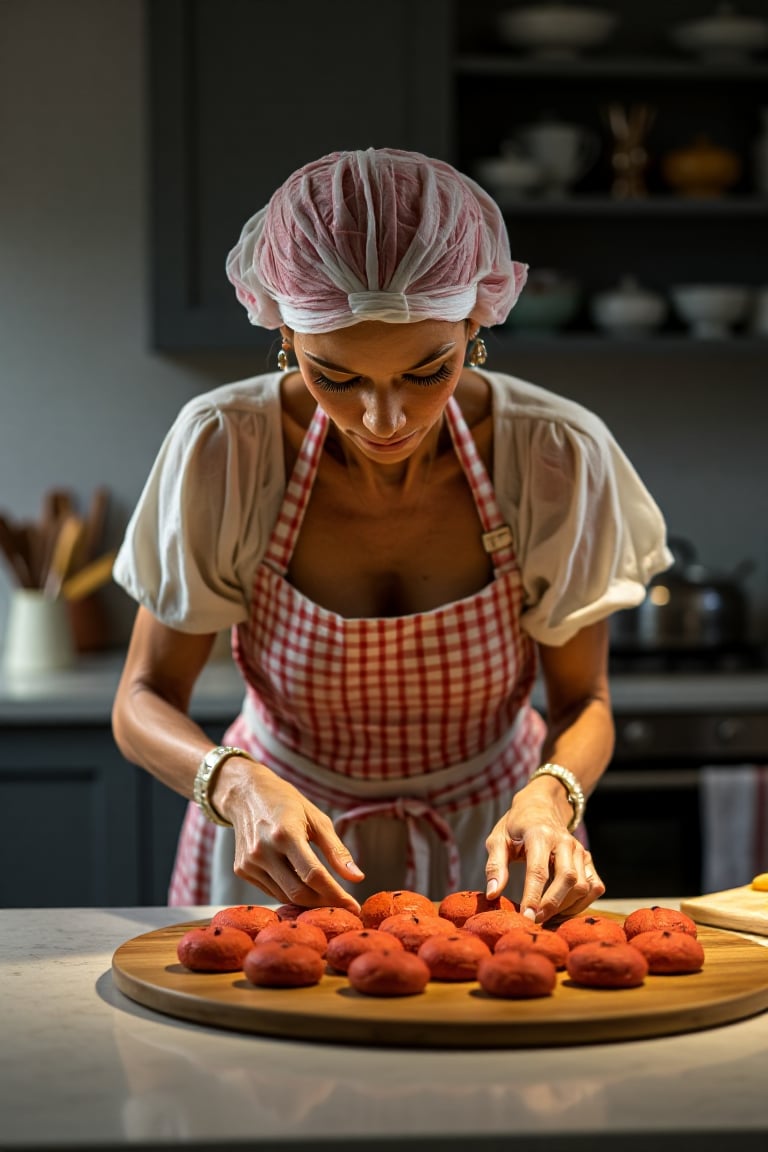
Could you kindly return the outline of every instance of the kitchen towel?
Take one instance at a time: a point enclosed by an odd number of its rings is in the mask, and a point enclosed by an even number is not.
[[[702,875],[703,893],[716,892],[748,884],[758,872],[768,871],[768,766],[750,765],[706,766],[702,769],[702,779],[700,795],[702,839]]]

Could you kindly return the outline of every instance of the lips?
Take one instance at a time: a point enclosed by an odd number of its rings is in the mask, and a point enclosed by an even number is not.
[[[396,439],[398,440],[376,441],[358,437],[359,443],[368,450],[378,452],[393,452],[398,450],[412,441],[415,437],[417,433],[412,433],[407,436]]]

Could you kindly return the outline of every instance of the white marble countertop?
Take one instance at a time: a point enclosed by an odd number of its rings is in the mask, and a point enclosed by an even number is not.
[[[585,1152],[605,1144],[624,1149],[719,1149],[738,1139],[738,1151],[765,1149],[768,1138],[768,1013],[718,1028],[658,1039],[561,1048],[491,1051],[420,1051],[284,1041],[204,1027],[157,1014],[125,998],[111,983],[111,957],[118,944],[156,927],[209,915],[212,909],[162,909],[0,910],[0,1147],[4,1150],[153,1149],[181,1144],[199,1149],[322,1150],[466,1147],[468,1138],[479,1151],[508,1149]],[[624,913],[646,901],[604,902],[603,907]]]
[[[12,677],[0,667],[0,723],[82,723],[108,723],[112,704],[122,665],[123,654],[116,652],[81,658],[70,669],[24,677]],[[768,709],[768,670],[714,673],[675,672],[648,674],[615,674],[611,678],[613,708],[616,715],[667,712],[707,713],[734,710],[765,713]],[[231,658],[226,657],[209,661],[197,683],[192,702],[192,713],[209,720],[232,721],[239,711],[244,693],[242,680]],[[532,702],[542,704],[541,686],[536,684]]]

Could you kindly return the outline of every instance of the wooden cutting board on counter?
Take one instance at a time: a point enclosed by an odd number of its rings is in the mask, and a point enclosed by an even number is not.
[[[768,892],[754,889],[750,886],[743,886],[681,901],[680,909],[698,923],[764,936],[768,936]]]
[[[177,962],[176,943],[188,929],[206,920],[159,929],[127,941],[114,953],[112,971],[115,984],[127,997],[159,1012],[203,1024],[244,1032],[306,1040],[432,1048],[513,1048],[630,1040],[697,1030],[741,1019],[768,1009],[768,947],[707,926],[698,934],[705,951],[705,966],[699,973],[676,976],[649,976],[641,987],[621,990],[593,989],[578,986],[561,972],[553,995],[535,1000],[505,1000],[488,997],[476,982],[459,984],[431,982],[421,995],[395,998],[367,997],[353,991],[344,975],[326,974],[315,987],[292,989],[256,988],[239,972],[224,974],[192,973]],[[621,921],[621,915],[600,913]]]

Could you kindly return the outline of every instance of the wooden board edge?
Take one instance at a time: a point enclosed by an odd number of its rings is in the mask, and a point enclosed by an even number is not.
[[[682,1021],[676,1008],[650,1006],[641,1013],[613,1018],[599,1017],[592,1028],[588,1020],[580,1019],[575,1026],[573,1019],[466,1021],[446,1020],[443,1027],[434,1021],[397,1019],[395,1027],[387,1018],[311,1015],[276,1010],[243,1012],[240,1006],[218,1003],[214,1008],[200,996],[161,987],[121,969],[120,950],[137,944],[146,938],[175,937],[191,926],[208,921],[196,921],[153,930],[124,943],[113,954],[112,973],[116,987],[131,999],[161,1014],[220,1029],[295,1040],[397,1047],[472,1049],[504,1049],[558,1047],[637,1040],[703,1030],[741,1020],[768,1009],[768,980],[760,987],[742,990],[718,1002],[691,1006]],[[760,945],[716,928],[706,930],[728,938],[729,946],[753,954]]]

